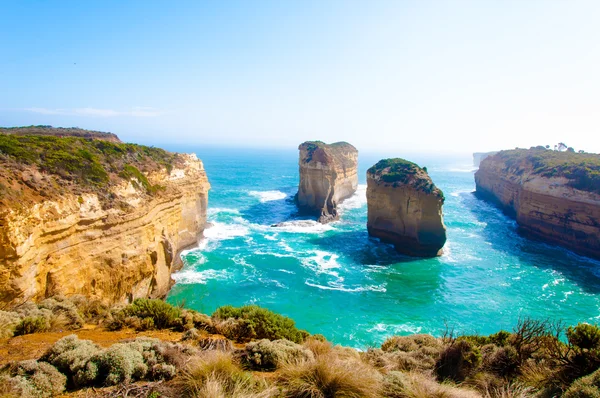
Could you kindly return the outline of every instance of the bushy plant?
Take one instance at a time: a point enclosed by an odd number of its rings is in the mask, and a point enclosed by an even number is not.
[[[21,322],[21,318],[18,313],[14,312],[4,311],[0,310],[0,338],[9,338],[13,336],[15,332],[17,325]]]
[[[181,309],[170,304],[162,300],[156,299],[144,299],[140,298],[135,300],[132,304],[126,307],[125,310],[129,315],[136,316],[141,319],[148,318],[152,319],[155,327],[158,329],[166,329],[176,326],[181,316]]]
[[[505,346],[499,347],[493,344],[489,344],[481,347],[482,359],[482,368],[487,371],[501,377],[507,377],[511,378],[517,375],[519,368],[519,362],[518,355],[514,347],[510,346]]]
[[[406,372],[391,371],[384,375],[382,384],[383,396],[387,398],[479,398],[482,396],[474,391],[464,388],[458,388],[448,385],[438,383],[426,374],[415,372]]]
[[[70,382],[76,386],[88,384],[90,376],[85,373],[85,368],[89,360],[100,352],[101,348],[89,340],[81,340],[75,335],[69,335],[58,340],[40,359],[51,364],[68,377]]]
[[[0,383],[5,383],[10,385],[10,389],[24,397],[50,397],[61,393],[64,391],[66,383],[66,377],[50,364],[33,360],[28,360],[9,364],[2,371],[2,376],[0,376]]]
[[[563,396],[566,398],[600,398],[600,369],[585,377],[579,379],[574,382],[568,389]]]
[[[289,318],[266,309],[255,305],[250,305],[237,308],[230,306],[224,306],[219,308],[213,313],[212,317],[215,322],[217,330],[229,338],[240,342],[249,341],[255,339],[267,339],[271,340],[284,339],[297,343],[301,343],[308,334],[304,331],[297,329],[293,320]]]
[[[118,343],[92,356],[83,369],[79,372],[77,377],[80,384],[85,385],[91,384],[114,385],[120,383],[126,383],[143,378],[146,374],[148,370],[141,352],[126,344]]]
[[[357,360],[340,360],[334,357],[320,356],[315,361],[284,365],[281,369],[278,379],[284,397],[310,397],[317,398],[340,397],[356,397],[375,398],[380,396],[381,384],[381,374]]]
[[[79,313],[74,303],[69,300],[59,296],[46,299],[38,303],[38,308],[51,310],[54,316],[63,316],[67,322],[66,328],[69,330],[78,329],[82,327],[84,323],[83,319]]]
[[[181,395],[191,397],[210,397],[207,394],[210,390],[205,389],[207,385],[212,385],[212,392],[216,393],[220,392],[224,396],[233,396],[235,391],[243,390],[250,390],[254,382],[251,374],[243,371],[233,360],[231,354],[215,351],[210,351],[193,361],[176,381],[180,391]]]
[[[285,340],[279,340],[271,341],[263,338],[262,340],[246,344],[244,355],[242,357],[243,363],[255,369],[272,370],[287,363],[297,363],[303,361],[314,361],[314,355],[311,351],[298,344]]]
[[[457,382],[463,381],[477,369],[481,361],[481,355],[478,348],[468,341],[464,340],[456,340],[442,351],[435,365],[435,371],[439,381],[450,380]]]
[[[27,334],[44,332],[50,330],[50,319],[43,316],[28,316],[23,318],[16,326],[14,331],[14,335],[18,336]]]

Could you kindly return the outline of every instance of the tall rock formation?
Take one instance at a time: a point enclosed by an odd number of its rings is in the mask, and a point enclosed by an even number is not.
[[[140,297],[163,297],[172,285],[171,274],[181,263],[179,254],[182,249],[196,244],[205,226],[209,185],[202,162],[194,155],[174,154],[160,149],[122,143],[111,136],[105,141],[102,136],[86,139],[79,136],[64,137],[64,131],[59,131],[60,136],[0,134],[0,227],[0,305],[9,306],[29,300],[38,300],[57,294],[69,295],[80,294],[109,303],[125,302]]]
[[[478,196],[496,204],[517,221],[521,232],[545,241],[566,247],[578,253],[600,259],[600,155],[552,151],[539,147],[527,150],[523,149],[504,151],[485,159],[475,175],[476,191]]]
[[[368,215],[367,227],[369,235],[377,237],[386,242],[393,243],[397,251],[404,254],[421,257],[432,257],[441,255],[443,247],[446,241],[446,229],[443,222],[442,207],[444,200],[443,192],[434,185],[426,170],[409,161],[397,158],[381,160],[367,171],[367,193]]]
[[[358,152],[355,147],[345,142],[340,142],[328,144],[318,141],[309,141],[299,145],[299,167],[300,179],[299,188],[296,198],[297,204],[302,212],[318,216],[318,222],[325,223],[336,220],[339,216],[336,208],[338,204],[355,193],[358,183],[357,165],[358,161]]]

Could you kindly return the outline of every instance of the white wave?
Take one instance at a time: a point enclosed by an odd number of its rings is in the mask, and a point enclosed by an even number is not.
[[[290,254],[286,254],[274,252],[265,251],[259,250],[257,250],[252,253],[256,255],[260,255],[271,256],[281,258],[291,257],[295,257],[294,255]]]
[[[260,282],[264,285],[274,285],[279,288],[286,289],[288,289],[288,287],[280,282],[276,280],[272,279],[258,278],[259,282]]]
[[[451,192],[450,195],[454,197],[458,197],[462,195],[462,194],[474,192],[471,190],[459,190],[461,191]]]
[[[233,239],[239,237],[247,236],[250,232],[249,228],[245,225],[238,223],[229,223],[213,222],[211,226],[204,230],[204,234],[205,240],[224,240]]]
[[[288,196],[285,193],[277,190],[271,190],[269,191],[249,191],[248,193],[250,196],[257,197],[261,203],[278,200],[284,199]]]
[[[276,228],[278,232],[299,233],[322,233],[328,231],[336,229],[328,224],[322,224],[317,222],[313,220],[295,220],[291,221],[287,221],[279,223],[269,228]]]
[[[240,214],[239,210],[235,209],[227,208],[209,208],[207,212],[208,217],[213,216],[219,214],[219,213]]]
[[[282,269],[278,269],[278,271],[289,274],[295,274],[295,272],[293,271]]]
[[[344,200],[337,208],[342,213],[347,210],[360,208],[367,204],[367,200],[366,196],[367,184],[358,185],[357,189],[353,196]]]
[[[327,252],[325,251],[318,250],[310,252],[314,254],[313,256],[307,257],[301,259],[301,263],[306,267],[312,270],[318,274],[323,273],[338,277],[338,273],[330,270],[341,268],[340,264],[336,260],[340,257],[336,254]]]
[[[220,270],[208,269],[202,271],[186,270],[172,274],[172,276],[176,283],[183,284],[206,284],[208,280],[214,280],[212,279],[223,280],[228,279],[230,275],[227,270]]]
[[[391,325],[383,323],[378,323],[371,328],[367,329],[367,332],[385,332],[393,335],[416,334],[421,332],[422,327],[409,324]]]
[[[277,239],[277,234],[273,234],[275,235],[264,235],[264,238],[271,241],[276,241]]]
[[[324,290],[331,290],[347,292],[360,292],[369,291],[382,292],[386,292],[386,288],[383,286],[361,286],[354,288],[345,287],[341,285],[334,282],[327,285],[327,286],[309,282],[310,281],[305,281],[305,284],[309,286]]]

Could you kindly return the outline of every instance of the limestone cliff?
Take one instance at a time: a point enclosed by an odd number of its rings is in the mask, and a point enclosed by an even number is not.
[[[93,138],[0,134],[0,292],[0,305],[8,306],[59,294],[67,295],[80,294],[109,303],[122,302],[140,297],[161,297],[167,293],[171,285],[171,274],[178,265],[180,250],[196,244],[205,226],[209,184],[202,163],[195,155],[175,154],[159,149]]]
[[[479,167],[481,163],[484,159],[497,153],[499,152],[497,151],[493,151],[491,152],[477,152],[473,153],[473,164],[475,167]]]
[[[522,232],[545,241],[564,246],[578,253],[600,259],[600,155],[561,152],[536,148],[528,150],[523,149],[503,151],[484,160],[475,176],[476,191],[479,196],[498,205],[509,215],[515,218]]]
[[[357,163],[358,151],[350,144],[343,142],[328,144],[318,141],[304,142],[299,147],[299,166],[300,178],[299,189],[296,197],[297,203],[301,211],[309,214],[313,214],[319,217],[318,221],[324,223],[335,220],[339,217],[336,208],[338,204],[355,193],[358,185]]]
[[[426,170],[421,168],[415,164],[402,159],[383,159],[367,171],[367,191],[368,219],[367,228],[370,236],[377,237],[386,242],[393,243],[398,252],[412,256],[427,257],[442,255],[442,248],[446,241],[446,229],[443,222],[442,209],[444,198],[442,191],[434,185]]]

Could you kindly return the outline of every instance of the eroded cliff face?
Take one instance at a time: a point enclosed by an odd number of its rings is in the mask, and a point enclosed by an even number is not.
[[[442,208],[444,201],[443,193],[433,183],[425,170],[412,163],[399,159],[387,159],[370,168],[367,174],[368,234],[393,244],[398,252],[412,256],[425,257],[439,256],[446,241],[446,230],[443,220]],[[395,166],[394,160],[402,161],[399,168]]]
[[[318,222],[325,223],[338,219],[337,205],[355,193],[358,185],[358,152],[355,147],[345,142],[341,142],[327,145],[321,142],[305,142],[299,146],[299,163],[300,179],[299,188],[296,198],[298,206],[302,212],[318,216]]]
[[[536,238],[568,248],[578,253],[600,259],[600,193],[576,188],[573,180],[562,176],[540,172],[540,164],[534,165],[530,156],[536,156],[537,152],[531,150],[521,156],[515,151],[504,151],[485,159],[475,175],[476,191],[478,196],[494,203],[504,210],[506,214],[516,219],[521,232]],[[561,157],[569,155],[557,155]]]
[[[0,305],[9,306],[32,300],[36,301],[57,294],[70,295],[79,294],[108,303],[126,302],[139,297],[163,297],[171,287],[171,274],[180,264],[179,254],[181,250],[196,244],[205,226],[209,184],[202,162],[193,155],[173,154],[173,166],[159,168],[146,174],[145,184],[156,189],[152,195],[136,177],[116,179],[105,191],[96,192],[42,171],[34,166],[12,165],[11,170],[3,169],[3,184],[10,184],[11,200],[3,200],[0,209]],[[22,203],[15,203],[13,197],[18,194],[25,198]],[[39,187],[48,189],[55,187],[54,191],[45,191]]]

